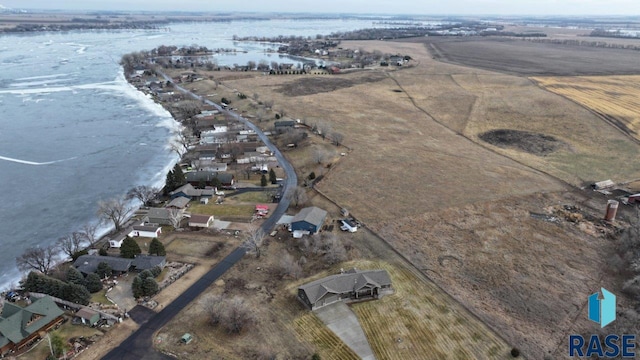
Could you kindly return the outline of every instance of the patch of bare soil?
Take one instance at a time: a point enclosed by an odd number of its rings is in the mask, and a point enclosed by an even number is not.
[[[336,75],[323,77],[304,77],[288,83],[281,85],[276,91],[290,97],[311,95],[321,93],[330,92],[341,89],[351,87],[356,85],[380,81],[386,78],[383,74],[377,73],[371,73],[364,76],[350,77],[344,77],[340,75]]]
[[[566,146],[566,144],[552,136],[538,133],[534,133],[526,131],[506,129],[496,129],[480,134],[479,138],[488,143],[503,148],[511,148],[539,156],[546,156],[561,148]]]

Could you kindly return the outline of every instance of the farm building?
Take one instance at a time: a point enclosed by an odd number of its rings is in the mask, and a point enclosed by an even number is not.
[[[326,277],[298,287],[298,298],[308,309],[315,310],[338,301],[345,301],[350,302],[377,299],[384,295],[392,292],[391,284],[391,280],[386,270],[358,270],[354,268],[346,272],[336,275]]]
[[[295,215],[291,222],[291,230],[293,233],[294,237],[300,237],[305,234],[314,234],[318,233],[324,223],[328,213],[324,210],[317,207],[308,207],[303,209],[296,215]]]
[[[204,215],[192,214],[189,220],[189,226],[191,227],[208,228],[212,226],[214,222],[214,216],[212,215]]]
[[[46,336],[46,332],[60,324],[64,321],[63,316],[64,312],[58,307],[50,296],[46,296],[39,299],[35,300],[29,305],[23,308],[10,302],[6,302],[3,307],[0,317],[0,356],[4,357],[4,355],[12,351],[19,351],[30,345],[36,340]]]
[[[145,223],[141,224],[132,226],[132,231],[127,235],[130,237],[147,237],[154,238],[158,237],[161,233],[161,228],[159,224],[151,223]],[[121,243],[117,247],[121,247]],[[115,245],[111,247],[116,247]]]

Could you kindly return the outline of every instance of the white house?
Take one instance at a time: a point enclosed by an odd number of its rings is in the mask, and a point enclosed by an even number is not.
[[[214,216],[212,215],[204,215],[192,214],[189,220],[189,226],[191,227],[195,227],[208,228],[212,226],[214,222]]]
[[[345,219],[346,220],[341,220],[342,225],[341,228],[340,226],[341,230],[346,231],[352,232],[352,233],[357,231],[357,224],[351,220]]]
[[[125,238],[125,236],[122,236],[120,237],[113,240],[111,238],[109,241],[109,246],[112,248],[120,248]]]
[[[154,238],[158,237],[161,233],[161,228],[158,224],[150,223],[146,223],[138,225],[134,225],[131,232],[127,235],[130,237],[145,237]]]

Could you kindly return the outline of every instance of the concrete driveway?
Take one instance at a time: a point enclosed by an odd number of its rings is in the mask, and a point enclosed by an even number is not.
[[[316,314],[330,330],[331,330],[361,358],[365,360],[375,360],[374,354],[362,329],[356,316],[347,305],[342,302],[337,302],[314,311]]]
[[[111,291],[106,294],[113,302],[117,304],[120,309],[128,311],[134,308],[137,304],[133,296],[131,286],[135,274],[129,274],[126,276],[121,276],[117,279],[118,283]]]

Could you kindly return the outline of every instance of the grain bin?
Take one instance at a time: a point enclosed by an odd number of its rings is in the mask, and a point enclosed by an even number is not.
[[[607,221],[613,221],[615,218],[617,211],[619,203],[618,201],[614,200],[609,200],[607,204],[605,219]]]

